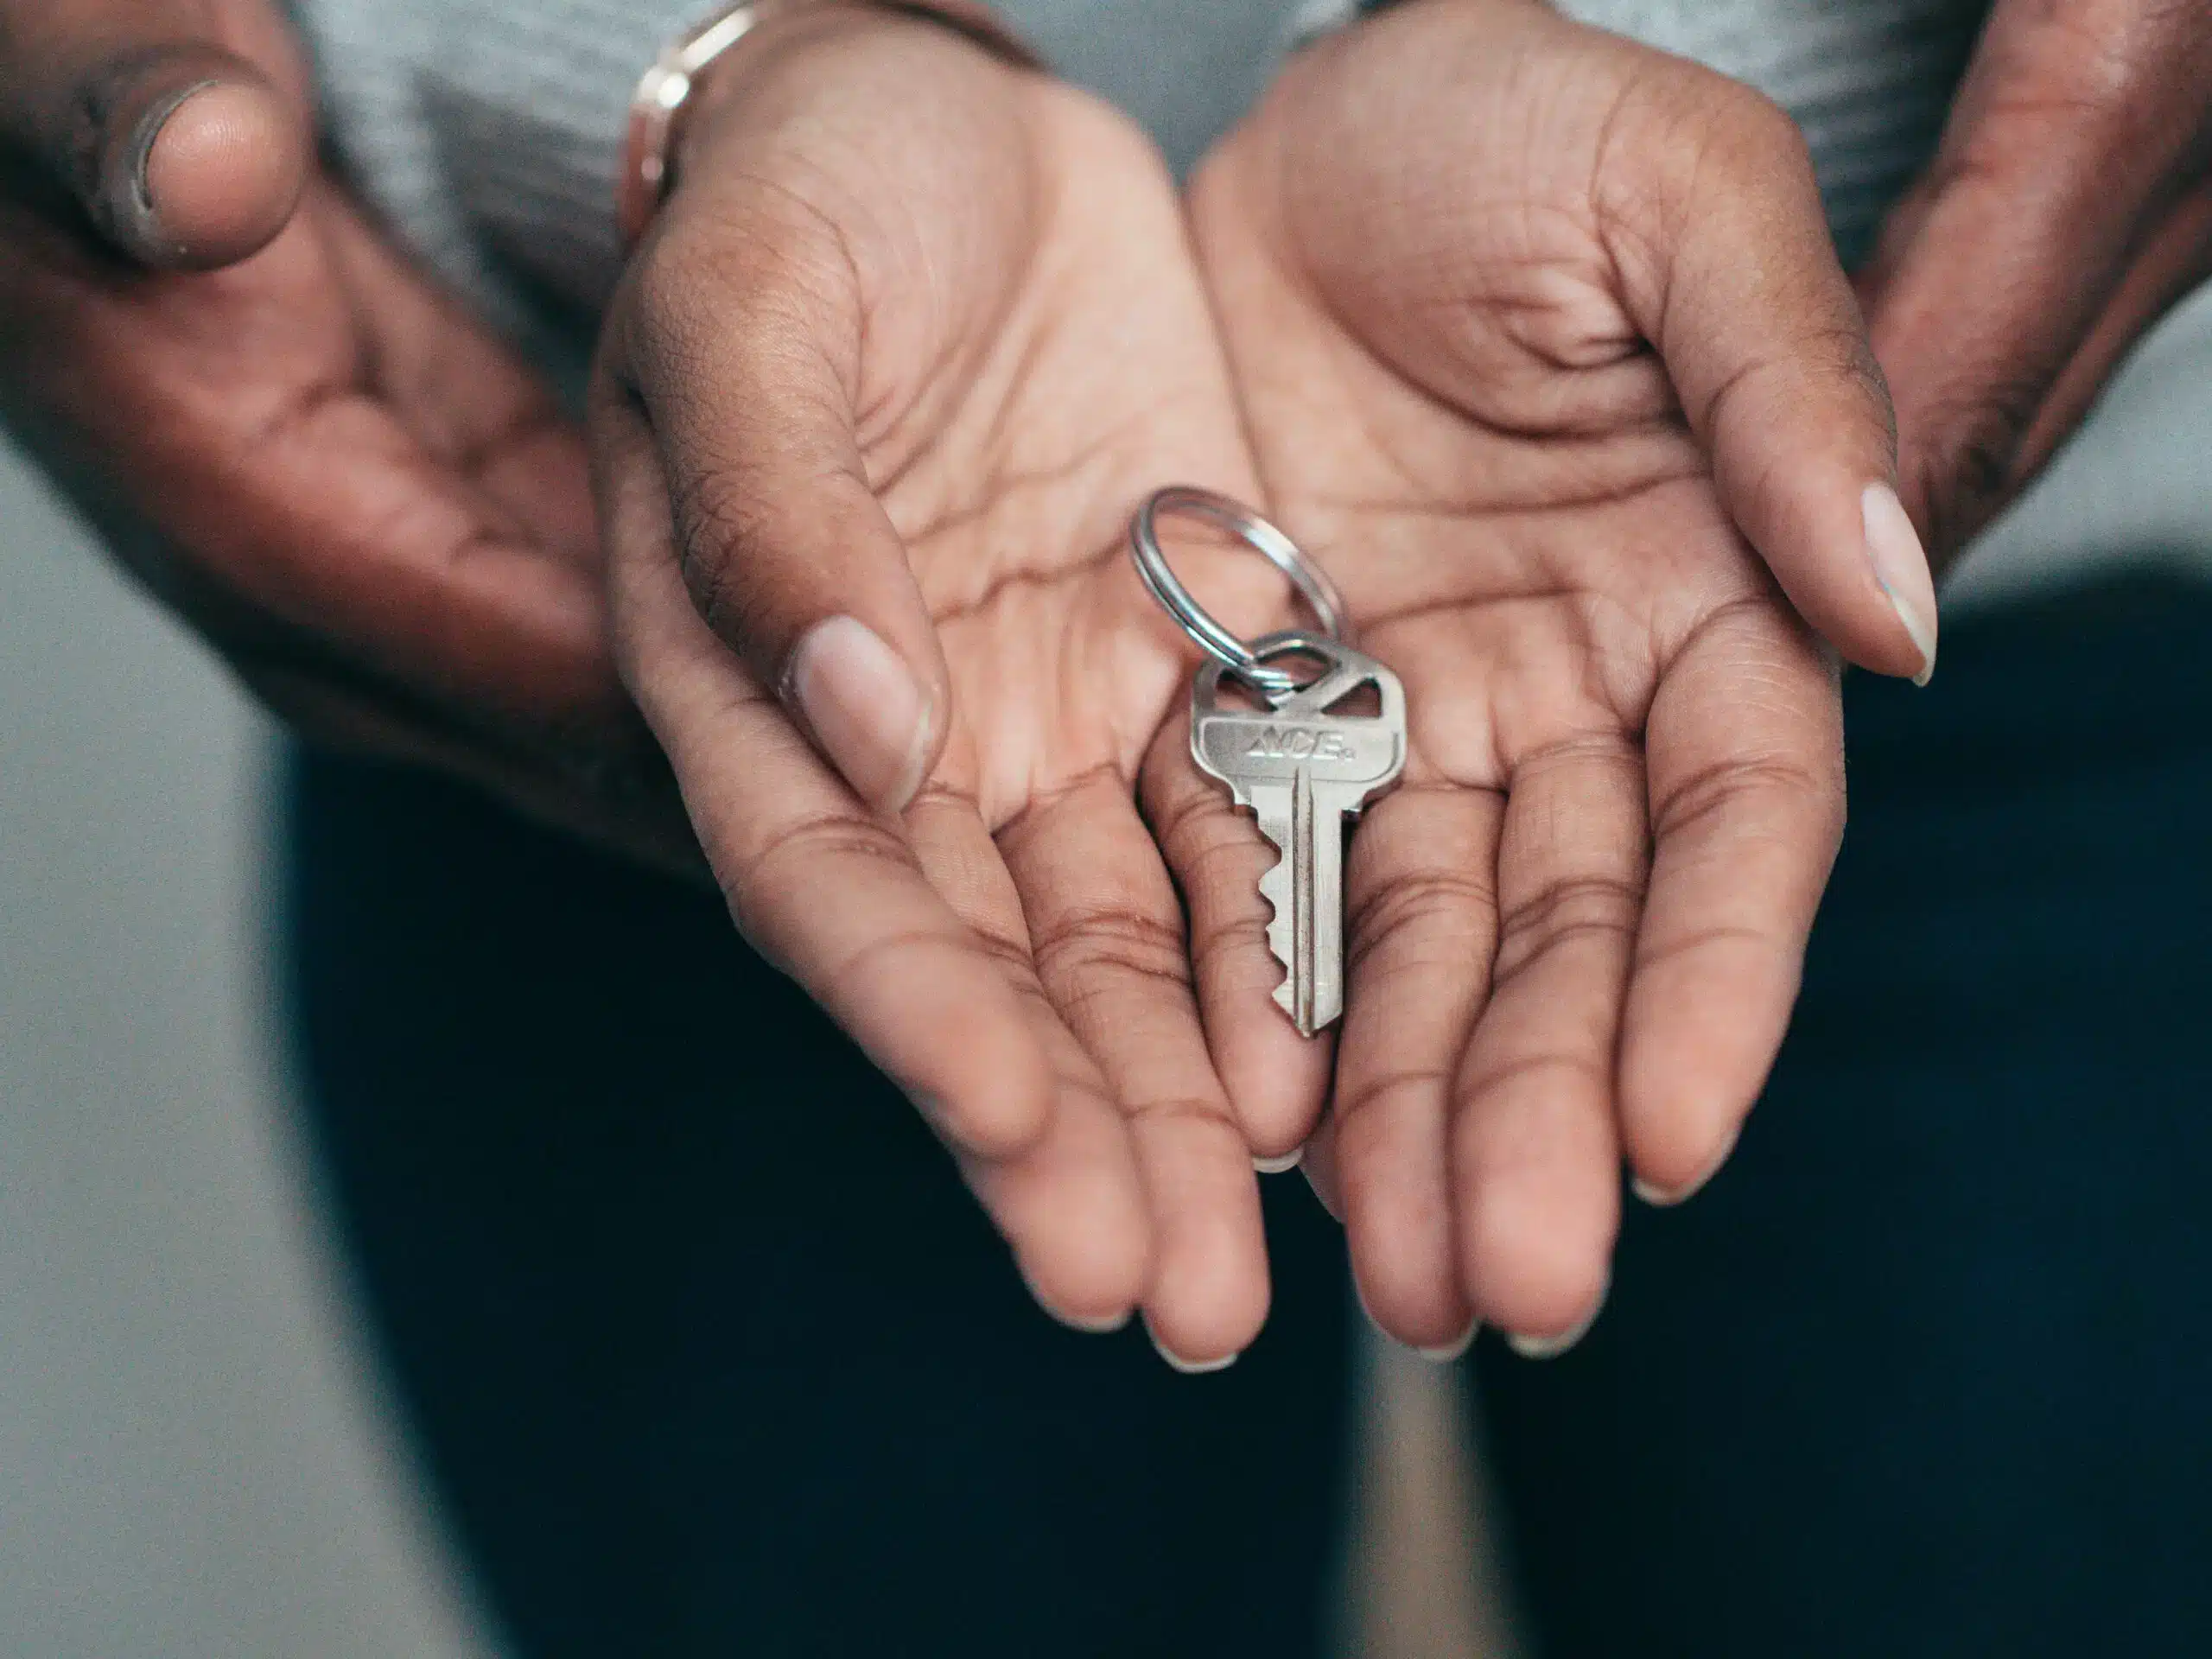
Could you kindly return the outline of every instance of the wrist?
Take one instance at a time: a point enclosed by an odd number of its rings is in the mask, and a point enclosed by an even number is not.
[[[635,243],[671,189],[696,129],[707,124],[711,106],[726,103],[747,79],[747,70],[778,41],[844,28],[923,22],[964,40],[1015,69],[1039,68],[1039,60],[982,0],[752,0],[731,7],[671,43],[640,81],[632,102],[618,188],[617,216],[625,241]]]

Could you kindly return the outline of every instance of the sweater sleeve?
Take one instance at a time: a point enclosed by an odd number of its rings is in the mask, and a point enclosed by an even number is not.
[[[713,0],[292,0],[316,59],[330,137],[365,194],[422,255],[496,317],[524,331],[553,299],[588,316],[601,308],[621,264],[613,206],[629,95],[663,44],[713,9]],[[1846,257],[1864,254],[1883,210],[1929,153],[1986,0],[1856,0],[1847,7],[1796,0],[1556,0],[1565,11],[1703,60],[1774,94],[1804,126]],[[1062,73],[1118,104],[1149,128],[1179,170],[1256,99],[1294,41],[1382,0],[997,0],[1001,12]]]
[[[294,0],[317,68],[326,123],[336,149],[363,193],[426,259],[503,322],[526,330],[548,298],[592,315],[602,307],[621,266],[613,203],[630,98],[641,73],[668,41],[714,10],[709,0]],[[1348,0],[1000,0],[998,10],[1060,73],[1109,97],[1145,123],[1181,166],[1226,127],[1263,86],[1302,19],[1348,8]]]
[[[698,17],[701,0],[302,0],[296,9],[316,64],[325,121],[334,145],[360,190],[427,260],[509,324],[543,296],[595,312],[604,302],[621,262],[612,202],[629,99],[640,74],[667,41]]]

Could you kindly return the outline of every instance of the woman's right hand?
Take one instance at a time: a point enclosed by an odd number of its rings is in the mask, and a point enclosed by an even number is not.
[[[745,936],[804,985],[906,1092],[950,1147],[1044,1306],[1072,1325],[1109,1327],[1141,1306],[1163,1352],[1187,1368],[1226,1363],[1264,1320],[1268,1287],[1254,1166],[1199,1028],[1176,887],[1135,799],[1141,760],[1182,703],[1192,652],[1137,582],[1122,542],[1131,505],[1159,484],[1183,480],[1251,498],[1255,483],[1227,372],[1171,179],[1151,145],[1120,116],[933,22],[839,6],[766,23],[715,67],[688,118],[675,188],[621,286],[604,333],[591,424],[621,671],[673,764],[700,839]],[[1234,627],[1274,621],[1282,584],[1256,557],[1191,550],[1181,571]],[[1254,883],[1268,856],[1226,814],[1211,845],[1178,836],[1183,883]]]

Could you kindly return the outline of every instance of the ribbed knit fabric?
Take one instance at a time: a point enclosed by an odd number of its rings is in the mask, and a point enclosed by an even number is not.
[[[620,264],[611,205],[626,103],[639,75],[664,42],[709,8],[704,0],[299,0],[298,9],[318,58],[328,122],[339,146],[372,197],[436,266],[512,320],[532,284],[588,308],[602,301]],[[1983,9],[1982,0],[1567,0],[1567,11],[1708,62],[1768,91],[1804,124],[1846,252],[1862,248],[1881,211],[1929,153]],[[1180,167],[1248,106],[1300,31],[1351,9],[1344,0],[1003,0],[1001,10],[1061,72],[1127,107],[1152,130]]]
[[[1881,217],[1931,156],[1986,11],[1986,0],[1561,0],[1560,10],[1699,60],[1759,88],[1790,111],[1803,130],[1813,154],[1840,249],[1853,264],[1870,249]]]
[[[662,43],[712,7],[713,0],[290,0],[318,59],[329,133],[368,196],[428,260],[512,330],[560,384],[578,385],[594,315],[620,269],[613,212],[613,181],[630,91]],[[1866,251],[1881,213],[1931,152],[1986,0],[1555,0],[1567,12],[1704,61],[1761,88],[1793,112],[1808,136],[1840,248],[1848,259]],[[1177,166],[1185,167],[1250,104],[1300,32],[1344,19],[1356,0],[1001,0],[1001,10],[1064,74],[1126,107],[1154,132]],[[2069,465],[1977,550],[1946,602],[2045,583],[2108,562],[2122,544],[2199,550],[2212,563],[2212,512],[2193,461],[2177,461],[2177,431],[2202,431],[2212,420],[2212,307],[2205,322],[2170,327],[2165,337],[2190,357],[2139,372],[2133,382],[2173,381],[2146,404],[2123,382],[2099,423],[2110,428],[2132,409],[2142,432],[2093,465]]]

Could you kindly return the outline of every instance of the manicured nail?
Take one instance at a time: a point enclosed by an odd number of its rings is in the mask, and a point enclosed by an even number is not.
[[[1126,1310],[1114,1315],[1091,1319],[1086,1319],[1059,1311],[1040,1302],[1046,1312],[1058,1323],[1069,1329],[1084,1335],[1109,1335],[1125,1329],[1132,1315]]]
[[[1074,1314],[1058,1306],[1043,1294],[1017,1257],[1016,1266],[1039,1307],[1056,1322],[1069,1329],[1085,1335],[1108,1335],[1123,1329],[1131,1319],[1132,1309],[1125,1308],[1109,1315],[1086,1316]]]
[[[857,794],[879,810],[896,813],[906,807],[923,783],[935,738],[935,709],[903,658],[864,624],[847,615],[821,621],[806,634],[792,654],[785,678],[786,698],[810,729],[820,747]]]
[[[1420,1357],[1439,1363],[1450,1363],[1460,1358],[1469,1351],[1479,1332],[1479,1321],[1471,1318],[1464,1332],[1454,1341],[1438,1346],[1405,1345]],[[1356,1272],[1353,1276],[1353,1286],[1358,1304],[1370,1325],[1386,1340],[1395,1343],[1398,1339],[1382,1327],[1373,1313]]]
[[[1720,1170],[1734,1151],[1741,1127],[1730,1132],[1719,1148],[1703,1170],[1688,1182],[1675,1188],[1662,1188],[1639,1176],[1631,1180],[1631,1189],[1639,1199],[1653,1207],[1666,1208],[1680,1205],[1697,1195]]]
[[[1547,1360],[1562,1356],[1579,1344],[1595,1324],[1605,1306],[1608,1286],[1582,1319],[1570,1330],[1560,1335],[1547,1337],[1512,1334],[1507,1338],[1511,1348],[1522,1357],[1532,1360]]]
[[[1201,1376],[1224,1371],[1235,1364],[1242,1353],[1232,1353],[1224,1357],[1202,1362],[1188,1360],[1173,1352],[1161,1341],[1147,1319],[1146,1322],[1147,1332],[1160,1357],[1173,1370],[1185,1376]]]
[[[1272,1175],[1286,1173],[1298,1166],[1304,1156],[1304,1148],[1301,1145],[1288,1153],[1276,1157],[1253,1156],[1254,1168],[1260,1173]]]
[[[1914,677],[1916,685],[1926,686],[1936,664],[1937,602],[1929,562],[1923,544],[1894,488],[1879,482],[1868,485],[1862,493],[1862,512],[1866,549],[1875,575],[1923,659],[1923,668]]]
[[[1417,1347],[1413,1351],[1424,1359],[1440,1364],[1448,1364],[1457,1362],[1469,1351],[1479,1332],[1479,1321],[1471,1320],[1465,1332],[1452,1343],[1437,1347]]]

